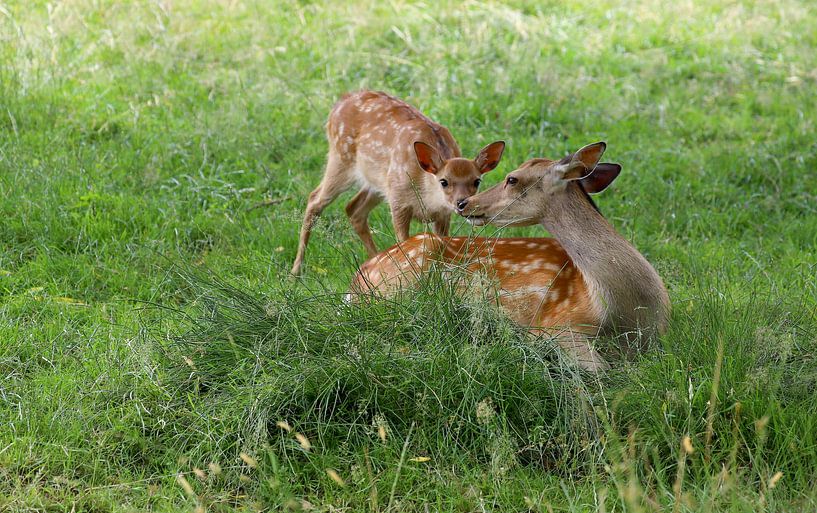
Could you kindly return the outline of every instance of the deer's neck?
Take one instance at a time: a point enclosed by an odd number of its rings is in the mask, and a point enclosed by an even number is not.
[[[560,243],[584,277],[596,302],[604,324],[614,323],[626,328],[642,328],[650,324],[662,331],[666,320],[668,300],[663,283],[652,266],[628,241],[623,238],[601,214],[594,209],[577,184],[571,182],[565,194],[557,194],[548,205],[542,224]]]

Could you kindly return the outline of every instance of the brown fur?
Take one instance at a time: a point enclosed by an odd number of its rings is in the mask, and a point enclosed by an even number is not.
[[[505,144],[500,142],[486,146],[474,160],[462,158],[458,145],[448,130],[405,102],[383,92],[361,91],[345,95],[332,109],[326,127],[329,149],[325,174],[320,184],[309,196],[299,240],[298,252],[291,272],[296,276],[300,271],[313,224],[324,208],[342,193],[357,184],[361,189],[347,206],[346,211],[355,230],[362,240],[370,256],[377,253],[368,223],[368,216],[372,209],[385,199],[390,206],[396,237],[401,241],[408,238],[410,222],[415,219],[433,223],[435,233],[448,234],[451,214],[457,202],[476,193],[481,175],[497,166]]]
[[[481,272],[497,286],[496,292],[502,305],[518,323],[535,328],[584,325],[593,320],[587,289],[571,259],[556,240],[547,238],[489,238],[441,237],[431,234],[420,234],[392,247],[365,263],[354,278],[351,287],[353,293],[372,292],[391,293],[415,280],[434,262],[463,266],[471,273]],[[537,300],[533,309],[529,293],[518,292],[540,285],[545,285],[535,293]]]
[[[646,259],[607,222],[587,200],[582,183],[592,192],[601,192],[618,174],[620,167],[614,164],[597,164],[604,150],[603,142],[583,148],[562,162],[534,158],[509,174],[502,183],[469,199],[462,213],[475,223],[520,226],[541,224],[553,235],[554,239],[476,239],[417,236],[371,259],[362,265],[352,284],[350,293],[373,292],[391,295],[397,288],[412,285],[433,260],[464,263],[470,272],[485,271],[498,291],[501,305],[517,323],[556,335],[559,342],[586,369],[597,370],[606,368],[606,361],[588,344],[589,338],[600,333],[625,333],[627,343],[647,341],[667,329],[670,305],[663,282]],[[598,165],[601,170],[599,176],[591,175]]]

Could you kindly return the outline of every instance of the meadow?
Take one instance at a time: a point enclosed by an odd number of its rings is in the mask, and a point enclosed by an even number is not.
[[[817,500],[817,5],[806,0],[678,1],[339,2],[232,0],[44,1],[0,0],[0,511],[537,511],[814,511]],[[303,280],[288,280],[306,197],[322,176],[326,147],[322,125],[341,93],[362,88],[383,89],[406,99],[451,130],[466,156],[499,137],[509,143],[501,164],[484,179],[487,188],[529,157],[559,157],[597,139],[609,143],[605,160],[622,163],[622,175],[596,202],[613,225],[653,263],[668,287],[673,305],[672,325],[657,348],[598,377],[578,371],[545,339],[530,339],[489,305],[461,298],[440,280],[393,300],[357,308],[340,300],[364,251],[342,208],[350,193],[326,210],[312,235]],[[382,249],[394,242],[388,209],[381,205],[371,215],[375,240]],[[488,230],[499,236],[544,236],[542,228]],[[461,219],[453,219],[454,234],[473,233]]]

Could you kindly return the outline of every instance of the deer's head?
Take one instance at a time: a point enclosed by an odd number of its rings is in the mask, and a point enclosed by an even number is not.
[[[475,225],[490,224],[505,226],[526,226],[539,223],[546,213],[548,205],[556,195],[566,194],[569,187],[579,187],[586,193],[597,193],[603,191],[618,175],[621,169],[621,165],[609,163],[598,163],[606,148],[606,143],[599,142],[583,147],[575,153],[557,161],[542,158],[529,160],[507,175],[503,182],[481,193],[470,197],[457,205],[457,211]],[[591,205],[595,207],[591,200],[587,197]]]
[[[419,166],[425,171],[435,176],[446,199],[453,209],[457,209],[458,204],[476,193],[481,182],[482,175],[494,169],[499,163],[505,148],[505,141],[496,141],[481,149],[474,160],[460,157],[442,160],[436,149],[426,143],[417,141],[413,144]]]

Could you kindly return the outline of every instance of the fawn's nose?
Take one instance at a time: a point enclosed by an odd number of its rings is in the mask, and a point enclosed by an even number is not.
[[[468,203],[468,199],[459,199],[456,204],[457,208],[459,211],[463,211],[467,205]]]

